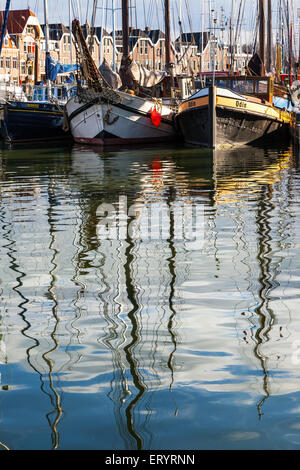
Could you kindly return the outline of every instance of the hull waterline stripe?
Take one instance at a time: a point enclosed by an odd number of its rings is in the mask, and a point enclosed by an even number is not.
[[[21,112],[32,113],[49,114],[59,116],[61,117],[63,114],[62,112],[56,111],[45,111],[34,109],[19,109],[9,108],[7,111],[8,113],[13,112]]]

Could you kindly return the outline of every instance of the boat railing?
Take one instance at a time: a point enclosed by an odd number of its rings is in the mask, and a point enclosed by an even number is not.
[[[16,101],[26,101],[27,99],[25,94],[22,88],[14,83],[0,83],[0,97],[2,102],[6,102],[11,100]]]
[[[253,96],[265,102],[273,103],[273,96],[278,96],[284,98],[288,98],[288,90],[286,87],[275,84],[273,78],[268,76],[217,76],[215,80],[216,85],[221,87],[228,88],[238,93]]]

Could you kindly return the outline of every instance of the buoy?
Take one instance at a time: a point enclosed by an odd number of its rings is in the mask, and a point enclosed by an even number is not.
[[[157,127],[160,125],[162,118],[161,114],[155,109],[157,108],[153,108],[151,112],[151,120],[153,124]]]

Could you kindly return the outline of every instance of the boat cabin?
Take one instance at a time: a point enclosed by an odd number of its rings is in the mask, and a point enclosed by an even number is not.
[[[72,85],[63,84],[59,85],[51,85],[51,99],[61,102],[66,102],[70,98],[76,95],[76,86]],[[46,85],[36,85],[33,89],[33,101],[42,102],[48,102],[49,100],[48,93],[48,89]]]
[[[216,76],[214,79],[216,86],[229,89],[240,94],[255,97],[264,103],[274,104],[276,106],[280,103],[285,103],[284,108],[289,109],[287,103],[290,102],[290,97],[289,92],[286,86],[275,84],[273,78],[268,76],[248,76],[242,75],[240,76]],[[277,106],[281,108],[283,106]]]

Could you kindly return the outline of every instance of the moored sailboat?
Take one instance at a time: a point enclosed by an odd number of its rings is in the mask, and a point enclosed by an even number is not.
[[[129,29],[128,0],[122,0],[123,57],[120,76],[123,72],[121,89],[114,89],[105,81],[95,65],[85,41],[81,28],[77,20],[73,20],[73,31],[83,71],[83,78],[87,81],[87,86],[78,88],[77,96],[69,100],[66,105],[66,111],[71,132],[75,142],[100,145],[109,144],[133,143],[175,140],[177,136],[174,125],[174,111],[169,105],[165,105],[161,99],[137,95],[126,83],[126,65],[130,65],[129,42]],[[166,0],[165,4],[168,9],[170,3]]]
[[[266,76],[263,82],[268,83],[266,93],[241,94],[229,88],[222,88],[214,85],[203,89],[182,103],[176,117],[177,126],[184,137],[185,142],[194,145],[201,145],[213,148],[228,146],[243,145],[256,142],[266,138],[283,137],[287,138],[289,134],[292,120],[291,113],[275,107],[272,103],[272,79]],[[255,88],[262,77],[243,77],[243,83]]]
[[[17,99],[7,100],[3,106],[0,121],[0,134],[5,143],[11,144],[38,141],[54,141],[72,138],[70,132],[66,132],[64,126],[64,105],[72,92],[73,87],[66,84],[52,86],[50,82],[50,73],[55,69],[57,73],[59,69],[54,63],[49,54],[48,7],[47,0],[44,0],[45,28],[46,50],[46,67],[47,85],[35,85],[32,99],[24,100]],[[69,65],[67,71],[71,71],[75,68]],[[60,66],[64,72],[66,66]],[[9,7],[9,3],[7,3],[7,14]]]
[[[259,0],[260,12],[260,53],[254,55],[247,68],[248,76],[220,76],[216,77],[214,72],[212,85],[203,89],[183,102],[179,108],[176,118],[176,123],[186,142],[195,145],[202,145],[214,148],[225,146],[243,145],[258,142],[267,138],[288,138],[293,119],[292,114],[280,102],[285,102],[289,92],[287,88],[276,84],[271,76],[266,74],[264,70],[265,44],[265,23],[264,0]],[[271,54],[271,30],[269,21],[268,30],[268,50]],[[269,2],[269,14],[271,14],[271,2]]]

